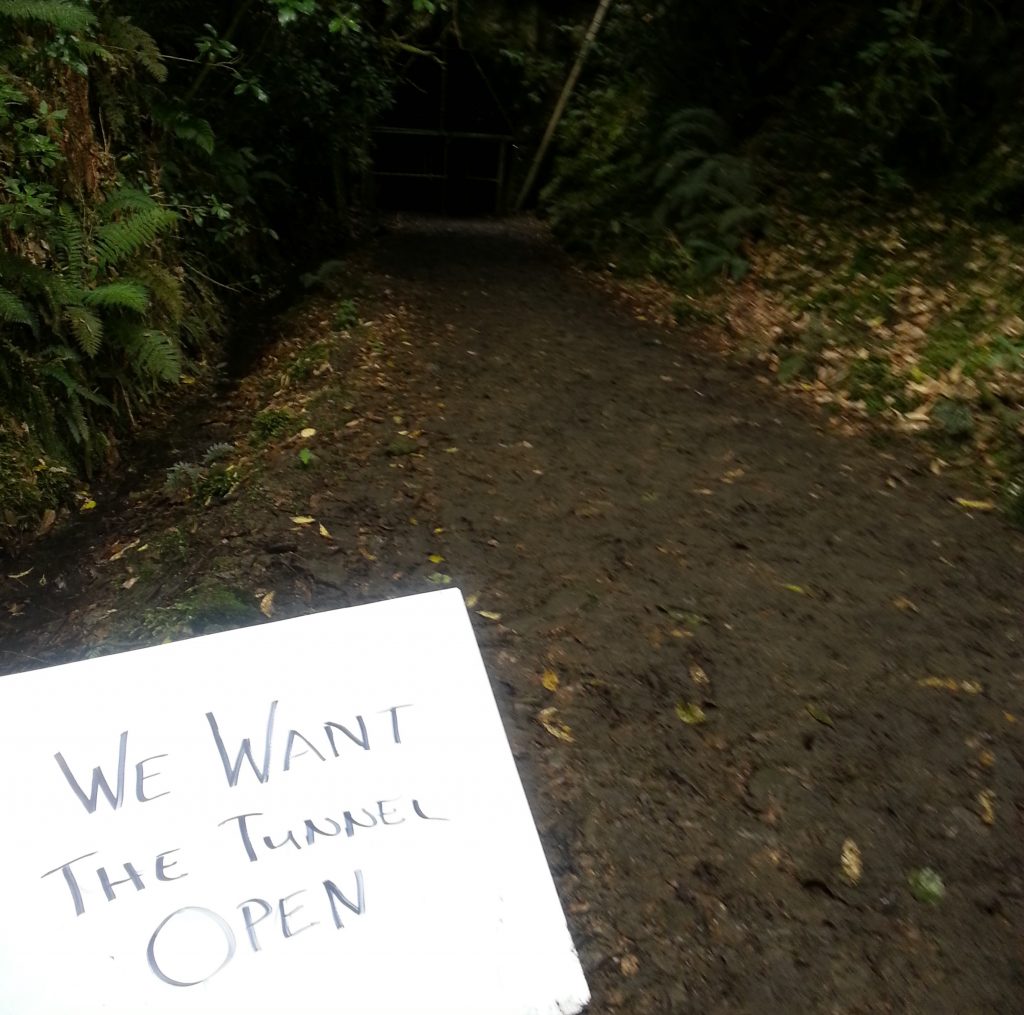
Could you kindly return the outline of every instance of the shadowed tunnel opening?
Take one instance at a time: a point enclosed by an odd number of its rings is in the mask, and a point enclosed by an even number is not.
[[[442,58],[420,57],[413,61],[391,107],[374,129],[373,189],[375,205],[382,210],[461,216],[501,215],[510,207],[509,180],[519,152],[513,125],[498,94],[475,55],[453,44],[446,48]]]

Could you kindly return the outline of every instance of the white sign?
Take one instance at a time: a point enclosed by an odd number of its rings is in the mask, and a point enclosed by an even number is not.
[[[5,1015],[89,1013],[228,1015],[427,1015],[575,1015],[587,1004],[588,993],[459,592],[446,591],[276,623],[0,679],[0,901],[0,1011]]]

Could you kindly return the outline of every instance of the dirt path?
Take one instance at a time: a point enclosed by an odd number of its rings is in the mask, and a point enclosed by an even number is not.
[[[1024,540],[993,516],[971,514],[951,501],[957,493],[906,457],[828,435],[823,421],[781,402],[751,374],[724,365],[696,337],[636,322],[575,273],[528,228],[411,224],[381,243],[361,306],[377,317],[400,300],[406,336],[363,373],[355,426],[331,400],[307,403],[320,432],[321,469],[299,474],[269,464],[260,482],[266,515],[216,505],[193,532],[207,532],[258,594],[276,588],[279,615],[422,590],[447,576],[475,601],[480,641],[593,991],[592,1012],[1018,1012],[1024,992],[1024,581]],[[20,652],[43,659],[101,639],[97,590],[122,587],[110,561],[115,522],[110,516],[73,536],[85,563],[67,567],[72,596],[59,630],[37,619],[39,592],[3,629]],[[273,533],[285,513],[302,509],[327,525],[334,545],[308,531]],[[939,873],[946,895],[934,904],[914,898],[907,877],[923,867]],[[119,540],[156,523],[146,501],[115,520]],[[201,438],[231,430],[232,404],[223,404]],[[395,446],[396,416],[414,434]]]

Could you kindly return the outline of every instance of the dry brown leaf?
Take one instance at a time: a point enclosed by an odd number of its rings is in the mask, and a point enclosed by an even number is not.
[[[915,613],[920,613],[919,609],[911,600],[904,596],[899,596],[892,601],[892,604],[895,608],[906,611],[911,611]]]
[[[318,526],[319,533],[323,538],[328,539],[332,538],[331,534],[327,528],[320,522]]]
[[[493,611],[477,611],[479,616],[492,621],[501,621],[501,613]]]
[[[141,540],[137,538],[122,546],[118,544],[118,549],[107,558],[108,562],[114,561],[122,559],[127,552],[135,547],[137,547],[141,541]]]
[[[542,684],[546,690],[553,692],[557,691],[559,686],[559,677],[552,669],[545,669],[542,675],[541,680]]]
[[[842,870],[845,878],[851,884],[857,884],[861,878],[863,870],[861,852],[854,840],[848,838],[843,842],[840,857]]]
[[[262,614],[269,619],[273,616],[275,592],[271,590],[261,598],[259,608]]]
[[[557,739],[567,743],[574,743],[574,738],[570,727],[557,718],[557,708],[553,707],[544,708],[538,715],[538,720],[548,733]]]
[[[986,789],[979,792],[977,799],[979,807],[980,817],[984,824],[990,826],[994,825],[995,821],[995,792],[991,789]]]
[[[316,519],[310,516],[292,516],[290,520],[297,525],[307,525],[312,524]]]
[[[300,435],[299,436],[305,439],[308,439],[316,435],[316,429],[311,427],[307,427],[300,431]]]
[[[132,576],[124,581],[120,587],[125,590],[130,590],[139,580],[138,576]]]
[[[690,665],[689,672],[692,680],[699,686],[706,688],[710,686],[710,680],[704,669],[698,664],[695,663]]]
[[[983,688],[980,682],[963,680],[957,681],[951,678],[943,678],[931,676],[918,681],[919,686],[945,690],[955,693],[962,692],[973,695],[981,694]]]
[[[631,977],[635,976],[638,972],[640,966],[638,958],[633,954],[628,954],[619,959],[619,967],[621,972],[624,976]]]

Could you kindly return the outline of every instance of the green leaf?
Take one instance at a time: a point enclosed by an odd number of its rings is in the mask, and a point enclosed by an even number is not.
[[[87,306],[131,311],[140,314],[145,313],[150,304],[149,293],[145,286],[137,282],[126,280],[120,280],[98,286],[86,294],[84,301]]]
[[[33,318],[30,312],[23,302],[13,293],[4,288],[0,288],[0,321],[29,325],[33,325]]]
[[[675,711],[677,716],[684,724],[691,725],[700,725],[706,722],[707,718],[706,714],[699,704],[693,703],[680,703],[676,705]]]
[[[102,321],[85,306],[70,306],[65,308],[65,314],[73,334],[79,346],[86,355],[93,357],[97,354],[101,346],[103,337],[103,328]]]
[[[911,871],[908,877],[908,885],[912,895],[917,901],[934,905],[941,901],[946,893],[945,887],[939,874],[931,868],[922,868]]]
[[[16,20],[38,21],[68,33],[84,31],[94,23],[95,19],[92,13],[81,4],[70,0],[0,0],[0,18],[4,17]]]

